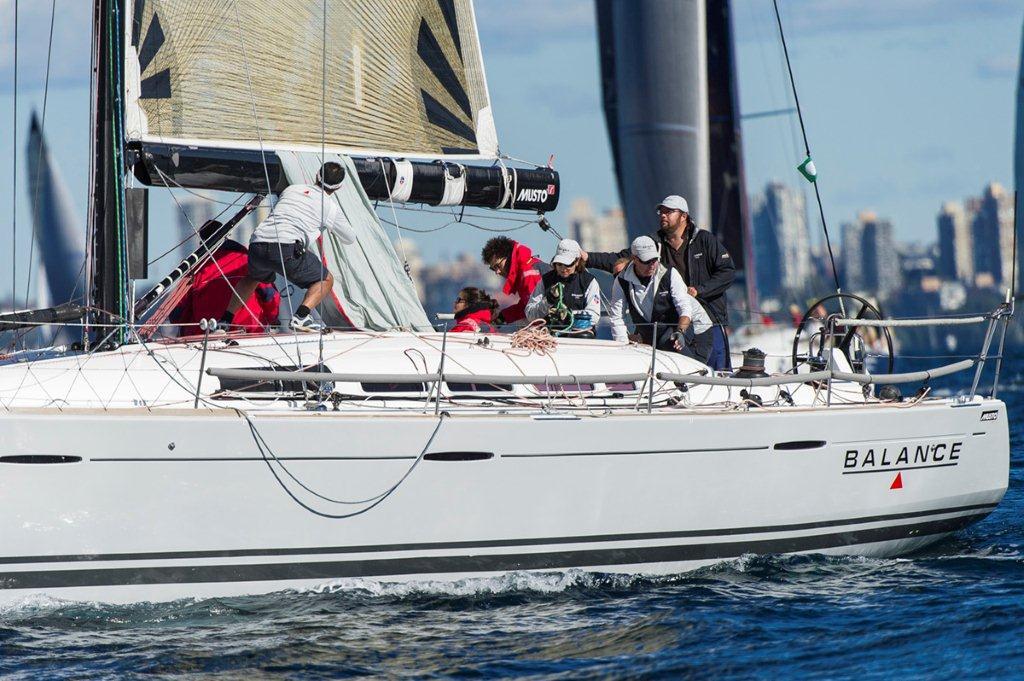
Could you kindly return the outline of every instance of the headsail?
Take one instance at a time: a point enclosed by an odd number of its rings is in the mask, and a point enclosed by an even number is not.
[[[272,2],[237,2],[233,0],[128,0],[125,16],[125,51],[126,137],[133,140],[254,149],[320,151],[322,140],[328,152],[393,156],[491,158],[497,156],[497,142],[471,0],[279,0]]]

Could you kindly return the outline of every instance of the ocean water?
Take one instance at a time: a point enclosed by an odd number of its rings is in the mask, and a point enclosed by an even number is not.
[[[7,678],[208,678],[449,677],[628,678],[641,677],[798,678],[986,678],[1024,675],[1024,380],[1011,377],[1002,393],[1011,411],[1012,462],[1010,488],[1003,502],[988,519],[921,553],[902,559],[749,556],[678,577],[659,579],[615,578],[584,573],[519,575],[446,584],[397,585],[364,580],[343,580],[313,592],[286,592],[263,596],[118,606],[34,599],[0,611],[0,676]]]

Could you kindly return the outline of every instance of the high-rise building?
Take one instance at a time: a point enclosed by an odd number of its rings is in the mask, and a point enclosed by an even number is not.
[[[211,220],[218,211],[217,204],[205,198],[191,194],[187,194],[178,199],[180,209],[177,214],[178,236],[176,241],[180,244],[178,248],[179,257],[183,258],[195,251],[199,243],[196,233],[206,221]]]
[[[799,291],[806,287],[812,275],[810,242],[806,219],[804,199],[802,194],[778,182],[769,182],[762,194],[754,197],[753,206],[754,249],[756,264],[758,291],[763,298],[775,297],[787,291],[792,292]]]
[[[587,198],[578,198],[573,201],[568,215],[569,227],[569,237],[578,241],[587,251],[602,252],[618,251],[628,245],[628,240],[623,209],[617,207],[607,210],[600,215],[595,214],[592,206]]]
[[[1013,223],[1013,199],[999,183],[990,183],[985,189],[978,203],[978,208],[973,220],[972,229],[975,279],[990,282],[999,287],[1007,287],[1012,273]]]
[[[971,221],[968,217],[968,213],[959,202],[945,202],[937,218],[939,258],[936,269],[939,276],[945,279],[969,282],[973,280],[974,270],[974,256],[972,248],[972,236]]]
[[[842,227],[842,244],[840,258],[841,263],[843,288],[850,292],[863,291],[865,287],[862,260],[862,243],[864,227],[861,222],[845,223]]]
[[[1024,217],[1024,31],[1022,31],[1022,37],[1020,57],[1020,64],[1018,70],[1014,164],[1014,183],[1017,202],[1016,207],[1016,215]],[[1024,249],[1018,245],[1018,263],[1017,268],[1018,272],[1024,269]],[[1016,280],[1021,281],[1021,277],[1019,273]]]
[[[875,294],[881,298],[887,298],[899,288],[901,283],[900,263],[896,248],[893,227],[890,221],[882,219],[870,211],[859,214],[857,223],[843,225],[843,248],[842,259],[844,266],[845,289],[851,292],[861,291]]]

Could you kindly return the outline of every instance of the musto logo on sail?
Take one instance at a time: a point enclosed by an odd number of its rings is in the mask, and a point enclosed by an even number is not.
[[[909,468],[924,468],[957,466],[963,445],[963,441],[954,441],[931,444],[912,444],[862,449],[845,449],[842,474],[897,470]]]

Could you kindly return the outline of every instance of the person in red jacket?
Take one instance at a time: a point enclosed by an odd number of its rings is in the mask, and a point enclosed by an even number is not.
[[[506,295],[518,295],[518,301],[500,312],[494,320],[496,324],[509,324],[526,318],[525,307],[535,287],[542,277],[544,264],[540,258],[533,256],[530,247],[503,236],[490,239],[485,245],[482,251],[482,260],[494,272],[505,279],[503,291]]]
[[[169,321],[176,324],[184,324],[179,329],[179,337],[200,334],[199,322],[203,319],[218,318],[233,297],[232,287],[248,274],[248,253],[246,247],[230,239],[226,239],[205,264],[201,266],[192,279],[190,290],[171,314]],[[244,333],[259,333],[278,324],[280,305],[280,295],[273,283],[261,283],[236,314],[229,331],[240,331]],[[221,224],[212,221],[201,228],[200,236],[207,239]]]
[[[495,329],[492,323],[494,314],[498,308],[498,303],[480,288],[468,287],[460,291],[454,305],[453,311],[455,316],[456,324],[450,331],[455,332],[494,333]]]

